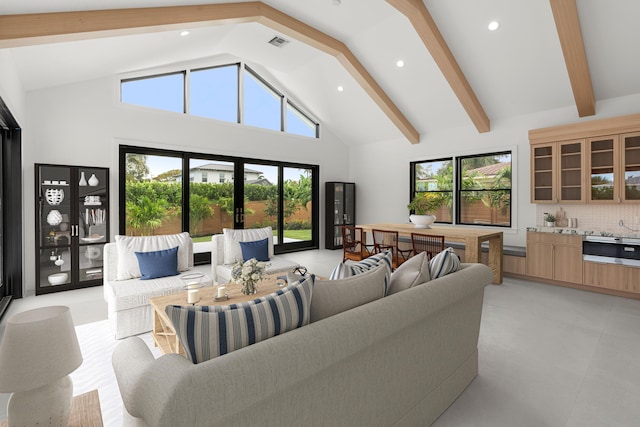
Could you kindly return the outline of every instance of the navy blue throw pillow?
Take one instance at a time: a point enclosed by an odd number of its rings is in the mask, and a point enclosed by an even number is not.
[[[266,238],[261,240],[248,242],[238,242],[240,243],[243,259],[243,263],[250,259],[254,258],[258,261],[269,261],[268,244],[269,239]]]
[[[141,275],[140,280],[146,280],[163,277],[178,275],[178,247],[176,247],[169,249],[150,252],[135,252],[138,262]]]

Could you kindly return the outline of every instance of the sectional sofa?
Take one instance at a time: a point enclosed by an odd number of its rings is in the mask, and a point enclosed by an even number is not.
[[[125,408],[124,425],[129,426],[338,426],[428,426],[464,391],[478,372],[478,339],[485,286],[492,281],[492,271],[483,264],[462,264],[461,270],[409,288],[310,323],[299,328],[197,364],[178,354],[168,354],[155,359],[144,342],[139,337],[131,337],[120,343],[113,354],[113,364]]]

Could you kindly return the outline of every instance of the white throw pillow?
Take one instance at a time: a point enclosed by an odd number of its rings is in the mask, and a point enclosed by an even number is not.
[[[151,236],[130,236],[116,235],[115,240],[117,248],[118,257],[117,262],[117,275],[116,280],[126,280],[141,277],[138,260],[134,252],[152,252],[172,248],[178,246],[178,271],[184,271],[190,268],[189,251],[188,246],[190,239],[188,231],[178,234]]]
[[[313,297],[311,301],[311,322],[315,322],[381,298],[385,296],[386,289],[385,282],[387,275],[387,266],[382,264],[364,272],[341,279],[329,280],[316,280],[314,286],[313,293]]]
[[[430,280],[429,258],[427,256],[426,252],[421,252],[400,265],[391,275],[391,279],[388,292],[387,294],[389,295],[408,289],[412,287],[426,282]]]
[[[339,279],[348,277],[363,273],[376,267],[379,265],[385,265],[386,269],[385,284],[385,294],[388,289],[392,268],[392,256],[391,251],[386,251],[381,253],[375,254],[365,259],[358,262],[354,262],[350,261],[341,263],[333,270],[329,278],[331,280]]]
[[[460,269],[461,265],[460,259],[453,249],[449,247],[442,251],[431,259],[429,263],[430,275],[432,280],[446,275],[452,272],[454,272]]]
[[[272,227],[263,227],[265,228],[249,229],[231,229],[225,228],[223,229],[224,239],[224,264],[232,264],[243,259],[240,244],[239,242],[249,242],[261,240],[265,238],[269,239],[268,243],[269,259],[273,258],[274,254],[273,235]]]

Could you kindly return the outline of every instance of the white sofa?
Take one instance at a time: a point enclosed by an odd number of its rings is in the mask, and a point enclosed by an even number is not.
[[[105,244],[104,251],[104,274],[103,285],[104,297],[108,307],[108,320],[116,339],[121,339],[126,337],[151,331],[153,327],[153,311],[149,303],[150,298],[166,295],[181,291],[185,284],[181,277],[189,273],[193,266],[193,242],[188,233],[170,235],[138,237],[124,236],[115,236],[115,242]],[[137,261],[134,251],[146,252],[172,248],[178,246],[178,269],[181,275],[145,280],[140,280],[139,268],[136,273]],[[200,282],[205,286],[212,285],[212,279],[206,276]]]
[[[271,227],[266,227],[262,228],[237,230],[235,229],[223,229],[223,234],[216,234],[212,236],[211,273],[214,281],[220,283],[226,283],[230,281],[232,267],[235,262],[242,259],[242,255],[239,242],[249,242],[268,238],[268,245],[269,257],[268,266],[265,273],[270,274],[291,271],[300,265],[296,262],[288,259],[280,255],[274,255],[273,232]]]
[[[478,373],[478,339],[485,286],[492,282],[493,272],[483,264],[462,264],[462,270],[331,316],[294,330],[198,364],[193,364],[183,356],[171,353],[155,359],[146,344],[138,337],[129,338],[118,345],[113,354],[113,365],[125,407],[123,426],[226,426],[296,427],[301,426],[429,426],[462,392]]]

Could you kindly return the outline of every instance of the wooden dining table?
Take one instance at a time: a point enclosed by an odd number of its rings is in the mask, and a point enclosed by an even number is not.
[[[489,243],[488,261],[488,266],[492,269],[494,278],[493,279],[493,284],[501,284],[503,280],[503,234],[501,231],[489,230],[451,226],[435,226],[431,228],[416,228],[413,224],[387,223],[370,224],[355,225],[363,230],[363,241],[367,241],[365,236],[374,229],[380,230],[397,231],[398,235],[411,238],[411,233],[416,233],[428,235],[440,235],[445,236],[445,241],[463,243],[465,246],[465,262],[472,263],[481,263],[482,243],[486,241]]]

